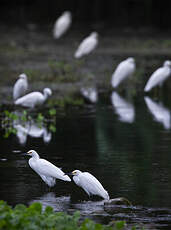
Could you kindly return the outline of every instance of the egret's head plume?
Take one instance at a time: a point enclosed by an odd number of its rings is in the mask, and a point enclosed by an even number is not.
[[[166,66],[171,67],[171,61],[167,60],[166,60],[163,65],[164,66]]]
[[[45,92],[43,93],[49,96],[53,95],[52,94],[52,92],[50,88],[44,88],[43,92]]]
[[[135,63],[135,59],[133,57],[130,57],[126,59],[131,63]]]
[[[75,170],[73,171],[72,172],[73,177],[74,176],[78,176],[81,172],[80,170]]]
[[[29,150],[27,153],[28,155],[33,156],[37,154],[38,153],[34,150]]]
[[[27,80],[27,75],[24,73],[23,73],[18,76],[20,77],[18,78],[23,79]]]
[[[91,35],[93,37],[98,38],[98,33],[96,32],[92,32]]]

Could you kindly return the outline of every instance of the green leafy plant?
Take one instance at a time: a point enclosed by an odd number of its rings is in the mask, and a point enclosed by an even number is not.
[[[35,230],[124,230],[126,225],[125,221],[116,221],[114,226],[108,226],[97,223],[89,219],[86,219],[80,222],[80,213],[76,211],[73,215],[69,215],[63,212],[55,212],[52,207],[48,206],[43,210],[41,203],[34,203],[27,207],[25,205],[19,204],[12,208],[4,201],[0,201],[0,229],[7,230]],[[132,229],[137,229],[133,227]]]

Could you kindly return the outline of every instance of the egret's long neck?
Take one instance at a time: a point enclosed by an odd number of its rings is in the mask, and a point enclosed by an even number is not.
[[[32,156],[32,158],[37,159],[39,159],[40,158],[38,154],[35,152],[34,153]]]
[[[46,93],[44,93],[44,101],[46,101],[48,97],[48,94]]]

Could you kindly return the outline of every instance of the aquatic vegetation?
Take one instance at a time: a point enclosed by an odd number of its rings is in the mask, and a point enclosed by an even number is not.
[[[28,230],[32,229],[41,230],[45,229],[48,230],[55,230],[59,229],[72,230],[121,230],[125,229],[126,225],[125,221],[113,221],[112,226],[103,225],[95,222],[87,218],[80,222],[80,212],[75,212],[72,216],[62,212],[54,212],[53,208],[48,205],[43,211],[42,206],[40,203],[34,203],[27,207],[21,203],[17,205],[13,208],[8,205],[4,201],[0,201],[0,229],[8,230],[6,229],[15,230],[23,229]],[[135,226],[130,229],[135,230],[136,228]]]
[[[40,113],[33,114],[29,113],[25,110],[21,111],[11,111],[5,110],[2,112],[2,116],[0,122],[0,127],[5,130],[4,138],[8,138],[10,134],[17,134],[17,126],[19,125],[23,127],[24,128],[28,126],[28,124],[33,124],[33,123],[37,125],[37,127],[41,128],[46,127],[52,132],[56,132],[56,109],[54,108],[50,108],[46,113],[38,112]]]

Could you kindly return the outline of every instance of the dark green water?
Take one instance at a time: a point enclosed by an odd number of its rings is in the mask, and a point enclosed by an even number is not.
[[[23,139],[23,133],[20,128],[18,135],[11,134],[8,139],[3,138],[4,130],[0,129],[0,186],[0,198],[12,205],[20,203],[29,204],[35,201],[40,201],[44,206],[49,205],[53,206],[56,211],[65,211],[71,213],[76,210],[80,210],[82,215],[90,217],[99,222],[107,223],[111,220],[118,219],[122,219],[132,223],[143,223],[152,229],[171,229],[171,223],[171,139],[170,106],[167,100],[159,101],[153,99],[140,97],[135,101],[115,93],[111,95],[100,94],[98,103],[95,105],[88,105],[84,108],[74,108],[68,109],[65,113],[57,110],[56,125],[56,132],[52,133],[45,129],[32,125]],[[41,157],[46,159],[60,167],[66,172],[76,169],[90,172],[97,177],[109,193],[111,198],[121,197],[125,197],[133,203],[133,207],[129,208],[123,207],[105,208],[102,201],[97,198],[90,198],[78,187],[73,183],[67,183],[57,180],[56,186],[50,190],[41,180],[41,178],[28,166],[28,158],[21,154],[31,149],[37,150]]]

